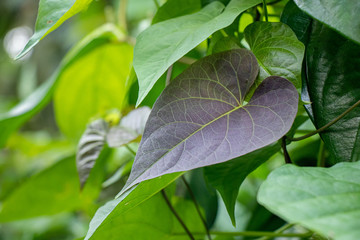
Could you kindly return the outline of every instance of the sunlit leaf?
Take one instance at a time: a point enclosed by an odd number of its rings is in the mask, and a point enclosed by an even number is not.
[[[268,178],[262,185],[259,191],[258,197],[258,201],[272,212],[290,222],[300,224],[310,229],[336,240],[348,240],[357,239],[360,234],[360,162],[354,163],[340,163],[330,168],[299,167],[292,165],[285,165],[271,173]]]
[[[23,57],[27,53],[42,39],[51,32],[57,28],[65,21],[84,9],[86,9],[92,0],[40,0],[39,5],[38,14],[35,27],[35,32],[29,41],[20,54],[16,57],[17,59]]]
[[[325,1],[317,0],[294,0],[298,7],[316,19],[332,28],[346,37],[351,39],[359,44],[360,42],[360,20],[359,16],[360,8],[360,2],[351,0],[329,0]]]
[[[305,47],[297,38],[294,32],[286,24],[280,23],[254,22],[245,29],[244,33],[246,40],[250,46],[252,52],[253,52],[257,59],[261,68],[259,82],[269,76],[280,76],[286,78],[294,84],[296,88],[301,88],[301,70]]]
[[[249,174],[266,161],[273,155],[280,150],[280,145],[275,143],[275,144],[270,145],[263,148],[226,162],[207,167],[204,170],[205,176],[208,182],[219,191],[223,199],[233,224],[235,227],[235,208],[236,200],[238,196],[239,188],[242,183],[247,176]]]
[[[88,232],[84,240],[93,239],[93,236],[98,236],[110,231],[109,228],[115,230],[118,228],[112,228],[114,220],[121,218],[122,215],[129,214],[133,213],[129,211],[132,210],[137,206],[149,199],[161,190],[177,179],[183,173],[176,173],[167,175],[141,183],[135,188],[123,194],[118,198],[107,203],[103,206],[98,209],[95,215],[91,220]],[[164,208],[164,205],[161,206]]]
[[[170,84],[159,97],[152,110],[128,181],[125,190],[139,182],[169,173],[188,170],[223,162],[235,158],[263,147],[279,139],[290,129],[297,111],[298,95],[292,83],[282,77],[270,77],[263,81],[254,94],[250,102],[246,104],[244,100],[246,94],[256,79],[259,67],[255,57],[251,52],[245,49],[239,49],[212,55],[204,58],[193,64],[175,79]]]
[[[60,161],[52,166],[33,176],[27,181],[13,192],[3,203],[0,215],[0,222],[5,222],[47,215],[51,215],[67,211],[73,210],[80,205],[79,196],[79,182],[76,170],[75,161],[74,157],[70,157]]]
[[[137,106],[141,103],[163,73],[175,62],[196,46],[208,38],[214,32],[231,24],[240,13],[253,6],[261,2],[261,0],[232,0],[224,10],[224,5],[219,2],[214,2],[208,5],[196,13],[169,20],[153,25],[143,32],[138,36],[134,51],[134,67],[138,77],[139,85],[139,96],[137,102]]]

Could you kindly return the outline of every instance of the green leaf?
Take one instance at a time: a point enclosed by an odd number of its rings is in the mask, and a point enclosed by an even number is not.
[[[0,136],[0,149],[4,146],[8,137],[23,124],[43,108],[51,99],[57,83],[61,76],[61,72],[63,72],[66,67],[70,65],[79,58],[85,55],[93,49],[111,41],[115,41],[124,37],[115,26],[111,24],[106,24],[92,32],[81,41],[73,48],[70,51],[65,57],[56,71],[50,78],[27,98],[9,111],[0,115],[0,127],[1,131]]]
[[[307,48],[306,59],[308,88],[314,116],[314,123],[316,128],[320,128],[334,119],[360,99],[360,71],[359,67],[360,63],[360,46],[348,40],[333,30],[318,22],[314,21],[312,25],[312,30]],[[351,161],[353,156],[358,149],[359,144],[356,139],[359,134],[360,117],[360,108],[357,107],[343,118],[324,132],[320,134],[330,152],[334,158],[335,162],[346,161]]]
[[[286,24],[280,23],[254,22],[247,27],[244,32],[245,38],[249,45],[252,52],[253,52],[257,59],[261,68],[259,78],[257,81],[257,85],[264,79],[269,76],[281,76],[291,81],[297,89],[301,88],[301,70],[305,47],[297,38],[294,32]]]
[[[218,190],[222,197],[227,209],[229,215],[231,219],[234,226],[235,226],[235,206],[240,186],[244,180],[247,176],[249,174],[266,161],[273,155],[280,150],[279,144],[275,143],[240,157],[234,159],[227,162],[207,167],[203,170],[208,183]]]
[[[201,1],[199,0],[168,0],[158,9],[152,21],[152,25],[153,24],[170,19],[193,13],[201,9]]]
[[[42,39],[51,32],[58,28],[62,23],[76,14],[81,11],[86,9],[92,0],[40,0],[37,19],[35,26],[35,32],[27,44],[24,48],[16,58],[17,59],[21,58],[27,53]]]
[[[316,19],[330,27],[338,32],[344,36],[360,44],[360,20],[359,16],[360,8],[360,2],[351,0],[329,0],[325,1],[319,0],[294,0],[298,7]]]
[[[76,170],[75,161],[74,157],[69,157],[60,161],[52,166],[33,176],[17,189],[3,202],[2,209],[0,213],[0,222],[5,222],[47,215],[51,215],[67,211],[71,211],[79,206],[79,182]]]
[[[116,108],[121,109],[126,103],[126,94],[130,86],[127,79],[131,69],[132,55],[132,46],[126,43],[119,41],[112,41],[92,49],[90,52],[74,61],[65,69],[60,74],[59,82],[54,95],[54,105],[57,123],[60,129],[64,134],[73,139],[77,139],[80,137],[91,117],[94,117],[103,114],[112,109]]]
[[[208,5],[198,12],[193,14],[172,19],[153,25],[139,35],[134,50],[134,68],[137,74],[139,83],[139,96],[137,102],[137,106],[141,103],[157,81],[166,70],[175,62],[196,46],[205,40],[213,33],[218,30],[230,25],[239,14],[249,8],[261,2],[261,0],[232,0],[224,10],[224,5],[219,2],[214,2]]]
[[[121,218],[121,216],[128,213],[128,214],[132,215],[132,210],[137,206],[149,199],[161,190],[177,179],[183,173],[176,173],[167,175],[141,183],[137,187],[130,190],[119,196],[120,197],[107,203],[103,206],[99,208],[92,220],[91,220],[88,232],[84,240],[93,239],[97,236],[101,236],[106,233],[112,231],[108,229],[113,229],[113,223],[116,219]]]
[[[360,162],[353,163],[340,163],[330,168],[298,167],[290,164],[280,167],[270,174],[268,178],[261,186],[258,195],[258,201],[272,212],[292,223],[297,223],[336,240],[350,240],[357,239],[360,234]]]

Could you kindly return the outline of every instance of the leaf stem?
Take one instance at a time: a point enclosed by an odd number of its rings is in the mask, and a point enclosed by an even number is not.
[[[178,60],[178,62],[190,65],[197,61],[196,59],[184,56]]]
[[[201,212],[200,209],[199,205],[191,188],[189,184],[186,180],[184,176],[182,174],[181,178],[185,185],[194,204],[198,214],[201,219],[202,222],[205,228],[207,236],[209,240],[212,240],[208,227],[206,221]]]
[[[320,141],[320,147],[318,156],[317,161],[317,166],[320,167],[325,167],[325,150],[324,143],[321,139]]]
[[[266,0],[263,0],[263,6],[265,17],[266,22],[268,22],[268,16],[267,7]]]
[[[159,9],[160,6],[157,0],[153,0],[154,4],[155,4],[157,9]]]
[[[234,232],[228,232],[214,231],[210,231],[210,234],[214,235],[225,236],[230,236],[234,237],[236,236],[255,237],[261,237],[265,236],[270,237],[286,237],[290,238],[292,237],[307,238],[312,236],[314,232],[298,233],[282,233],[270,232],[254,231]],[[196,232],[191,233],[196,236],[197,235],[203,235],[206,233]],[[184,233],[174,233],[174,235],[184,235]]]
[[[285,225],[281,227],[275,231],[273,232],[276,233],[282,233],[286,230],[294,226],[294,224],[285,224]],[[269,240],[274,238],[269,236],[265,236],[263,237],[262,237],[256,240]]]
[[[317,130],[303,136],[296,138],[292,138],[288,137],[286,138],[290,141],[299,141],[310,137],[314,135],[322,132],[334,124],[341,119],[347,114],[360,105],[360,100],[358,100],[358,101],[345,111],[337,117],[330,122],[324,126],[318,129]]]
[[[281,146],[283,150],[285,162],[287,164],[291,164],[292,162],[289,154],[286,147],[286,136],[283,136],[281,142],[282,140],[281,145]]]
[[[136,152],[128,146],[128,144],[127,144],[125,145],[124,145],[128,150],[130,152],[135,156],[136,156]]]
[[[117,15],[119,22],[120,26],[122,27],[125,32],[127,32],[127,26],[126,15],[127,1],[129,0],[120,0],[120,4],[118,13],[118,17]]]
[[[168,68],[166,78],[166,85],[167,87],[170,83],[171,77],[172,76],[173,64]]]
[[[187,227],[174,208],[170,202],[163,188],[161,191],[161,193],[169,208],[177,219],[182,226],[186,233],[189,237],[191,240],[195,240],[195,239],[192,234]]]

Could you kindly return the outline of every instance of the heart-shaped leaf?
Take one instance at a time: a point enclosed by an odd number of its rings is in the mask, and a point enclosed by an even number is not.
[[[292,165],[285,165],[271,173],[268,178],[261,186],[258,195],[258,201],[272,212],[290,222],[298,223],[313,230],[337,240],[348,240],[357,239],[360,235],[360,162],[353,163],[340,163],[330,168],[299,167]]]
[[[156,102],[146,125],[144,134],[129,178],[124,191],[139,182],[169,173],[193,169],[226,161],[263,147],[281,138],[290,128],[297,112],[298,94],[292,83],[280,77],[270,77],[264,80],[255,92],[250,102],[245,105],[244,98],[257,76],[259,67],[255,57],[249,50],[239,49],[212,55],[204,58],[192,65],[175,79],[171,83],[164,91]]]
[[[261,69],[258,82],[260,82],[269,76],[274,75],[284,77],[293,83],[297,89],[301,87],[301,73],[302,59],[303,61],[305,47],[297,38],[295,34],[290,27],[282,23],[254,22],[245,29],[244,33],[246,41],[249,43],[251,50],[258,60]]]

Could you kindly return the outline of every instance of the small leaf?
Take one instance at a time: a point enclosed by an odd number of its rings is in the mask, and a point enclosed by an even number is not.
[[[88,232],[84,240],[95,239],[92,237],[97,235],[104,236],[101,234],[108,232],[108,227],[112,228],[114,219],[118,218],[127,213],[131,215],[132,212],[128,212],[133,209],[137,206],[149,199],[161,190],[180,177],[183,173],[176,173],[167,175],[141,183],[137,187],[130,190],[126,192],[114,200],[110,201],[103,206],[98,209],[95,215],[91,220]],[[161,208],[164,208],[163,204]]]
[[[35,32],[27,44],[21,52],[16,58],[17,59],[21,58],[27,53],[42,39],[51,32],[57,28],[64,22],[79,12],[86,9],[92,0],[40,0],[38,14],[35,27]]]
[[[360,71],[359,67],[360,63],[360,46],[345,38],[333,30],[314,20],[312,26],[312,30],[308,44],[306,56],[307,75],[306,75],[312,108],[314,115],[314,123],[316,128],[320,128],[337,117],[360,99]],[[334,159],[334,163],[342,161],[351,161],[353,155],[358,149],[359,144],[356,137],[359,135],[360,117],[360,108],[357,107],[336,123],[320,134],[329,151]]]
[[[245,38],[258,61],[260,66],[263,71],[260,71],[259,79],[256,83],[260,83],[264,79],[269,76],[275,75],[276,76],[280,76],[287,79],[293,83],[296,88],[301,88],[301,70],[305,47],[297,38],[294,32],[286,24],[280,23],[254,22],[246,28],[244,32]]]
[[[217,1],[209,4],[200,11],[196,13],[172,19],[153,25],[143,32],[138,36],[134,50],[134,68],[137,74],[139,83],[139,94],[137,104],[138,105],[142,102],[157,81],[166,70],[175,62],[196,46],[208,38],[214,32],[231,24],[240,13],[253,6],[261,2],[261,0],[232,0],[224,10],[224,5]]]
[[[91,169],[94,167],[95,163],[99,156],[105,144],[106,136],[108,129],[108,124],[104,120],[100,119],[90,123],[79,141],[76,159],[77,170],[79,175],[81,187],[82,188],[87,180],[89,176]]]
[[[62,132],[71,139],[78,139],[81,135],[90,119],[90,118],[115,108],[120,109],[126,104],[125,99],[126,93],[130,87],[126,81],[131,69],[132,55],[132,47],[126,43],[118,41],[106,43],[93,49],[89,52],[70,64],[61,74],[54,96],[54,105],[57,124]]]
[[[235,206],[240,186],[247,176],[249,174],[266,161],[273,155],[280,150],[280,145],[276,143],[247,154],[224,163],[222,163],[207,167],[204,170],[205,176],[208,182],[215,188],[219,191],[223,199],[230,217],[234,226],[235,226]]]
[[[62,212],[70,211],[75,209],[80,206],[79,189],[79,182],[76,171],[75,160],[73,156],[62,160],[52,166],[33,176],[13,192],[3,203],[0,215],[0,222],[5,222],[41,216],[48,215],[53,215]]]
[[[169,19],[174,18],[193,13],[201,9],[201,1],[199,0],[168,0],[158,9],[152,21],[152,25],[153,24],[164,21]]]
[[[258,201],[272,212],[292,223],[298,223],[314,231],[318,232],[336,240],[348,240],[357,239],[360,234],[360,161],[353,163],[340,163],[330,168],[306,167],[299,167],[289,164],[281,167],[272,172],[260,188],[258,195]]]
[[[151,109],[148,107],[142,107],[132,111],[127,115],[121,119],[120,125],[110,128],[110,129],[106,137],[107,142],[110,147],[119,147],[125,144],[129,143],[137,138],[142,135],[145,127],[145,124],[149,116]]]
[[[329,26],[344,36],[360,44],[360,20],[359,16],[360,8],[360,2],[351,0],[329,0],[325,1],[319,0],[294,0],[298,7],[316,19],[325,24]]]
[[[259,68],[255,56],[245,48],[211,55],[202,59],[192,65],[170,83],[156,102],[148,120],[130,176],[124,190],[142,181],[173,172],[185,171],[226,161],[263,147],[279,139],[290,129],[297,111],[298,95],[294,86],[288,81],[280,77],[269,77],[259,86],[250,102],[244,106],[244,97],[256,78]]]

